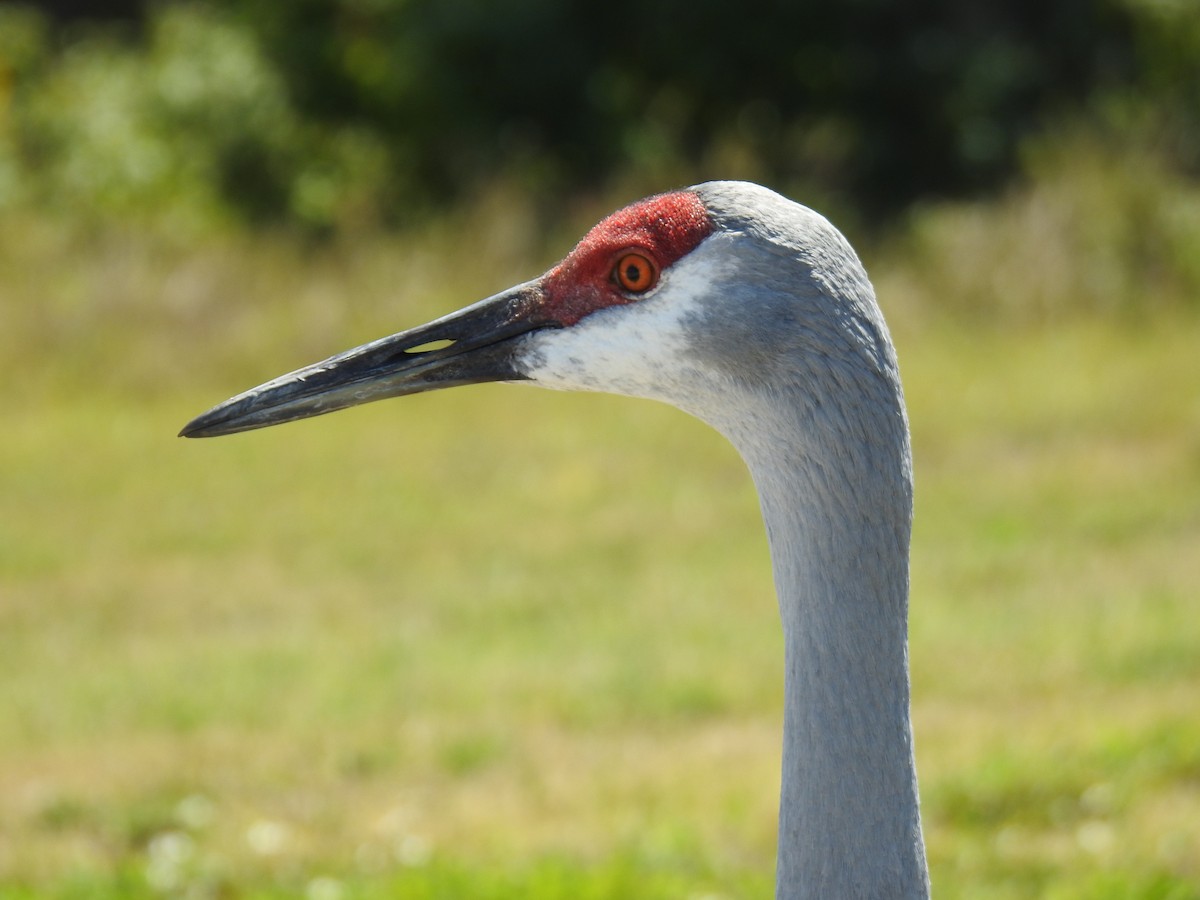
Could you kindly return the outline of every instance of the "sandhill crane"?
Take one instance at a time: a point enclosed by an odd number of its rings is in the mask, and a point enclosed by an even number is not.
[[[604,391],[665,401],[711,424],[735,445],[751,471],[765,521],[785,640],[785,704],[777,872],[777,898],[909,898],[929,895],[911,730],[907,645],[908,565],[912,502],[910,438],[895,351],[866,274],[846,239],[824,217],[761,186],[736,182],[713,182],[641,200],[605,218],[556,266],[534,279],[423,326],[386,337],[288,374],[234,397],[188,423],[182,436],[214,436],[268,426],[393,396],[487,381],[525,381],[556,389]]]

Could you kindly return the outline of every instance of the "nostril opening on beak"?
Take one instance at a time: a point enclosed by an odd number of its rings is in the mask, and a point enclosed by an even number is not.
[[[439,339],[430,341],[411,347],[405,348],[404,354],[420,354],[444,349],[453,345],[456,341],[449,339]]]
[[[388,348],[386,355],[382,354],[376,355],[372,361],[372,366],[379,366],[400,365],[411,362],[417,358],[441,351],[454,345],[456,341],[452,339],[438,339],[427,341],[404,348]]]

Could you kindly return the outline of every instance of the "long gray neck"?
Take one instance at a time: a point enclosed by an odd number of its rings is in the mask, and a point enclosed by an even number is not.
[[[761,441],[762,429],[730,435],[746,459],[758,489],[769,541],[785,639],[785,713],[777,879],[777,898],[927,898],[929,886],[920,822],[910,717],[907,653],[908,556],[911,521],[911,477],[907,430],[902,406],[846,434],[846,411],[826,417],[819,404],[803,414],[805,421],[773,422],[770,442]]]

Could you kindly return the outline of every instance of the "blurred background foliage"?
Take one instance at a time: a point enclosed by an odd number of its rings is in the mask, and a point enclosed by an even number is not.
[[[676,185],[725,176],[762,181],[829,214],[861,246],[869,240],[937,296],[947,309],[1036,319],[1064,308],[1137,311],[1142,303],[1193,306],[1200,291],[1200,192],[1200,14],[1193,0],[1068,0],[1058,3],[929,0],[901,5],[865,0],[836,4],[755,3],[735,11],[715,0],[591,4],[536,0],[319,0],[89,5],[61,0],[39,4],[0,3],[0,214],[29,230],[29,217],[80,232],[140,229],[165,242],[268,228],[320,240],[419,230],[448,212],[485,208],[521,224],[524,257],[559,254],[537,238],[581,226],[611,204]],[[1005,269],[1024,272],[1049,260],[1068,261],[1017,300],[1001,286]]]
[[[735,11],[717,0],[589,3],[521,0],[498,5],[484,0],[213,0],[207,3],[105,4],[103,14],[85,3],[0,4],[0,210],[31,206],[99,217],[168,215],[186,222],[289,223],[309,230],[411,224],[441,204],[469,200],[498,179],[514,182],[550,208],[567,192],[634,179],[639,189],[722,173],[753,177],[868,224],[890,221],[917,202],[994,193],[1022,172],[1044,172],[1046,159],[1026,160],[1028,140],[1084,123],[1108,143],[1134,144],[1158,167],[1193,176],[1200,170],[1200,18],[1193,0],[1066,0],[1060,3],[933,0],[902,4],[863,0],[834,4],[756,2]]]

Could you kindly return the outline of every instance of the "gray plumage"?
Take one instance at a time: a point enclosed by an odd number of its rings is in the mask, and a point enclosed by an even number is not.
[[[235,397],[191,423],[183,433],[200,436],[255,428],[387,396],[482,380],[524,380],[557,389],[598,390],[666,401],[708,422],[731,441],[745,460],[756,485],[767,530],[785,640],[785,706],[777,881],[777,898],[909,898],[929,895],[910,722],[907,650],[908,561],[912,508],[912,472],[907,420],[895,351],[866,274],[849,244],[823,217],[760,186],[716,181],[690,189],[708,217],[693,247],[664,262],[660,281],[643,294],[618,296],[577,318],[548,313],[563,276],[560,269],[439,321],[367,345]],[[440,338],[454,342],[449,349],[425,353],[408,350]],[[601,222],[597,248],[585,242],[570,256],[605,253]],[[656,210],[676,207],[643,200],[651,230]]]

